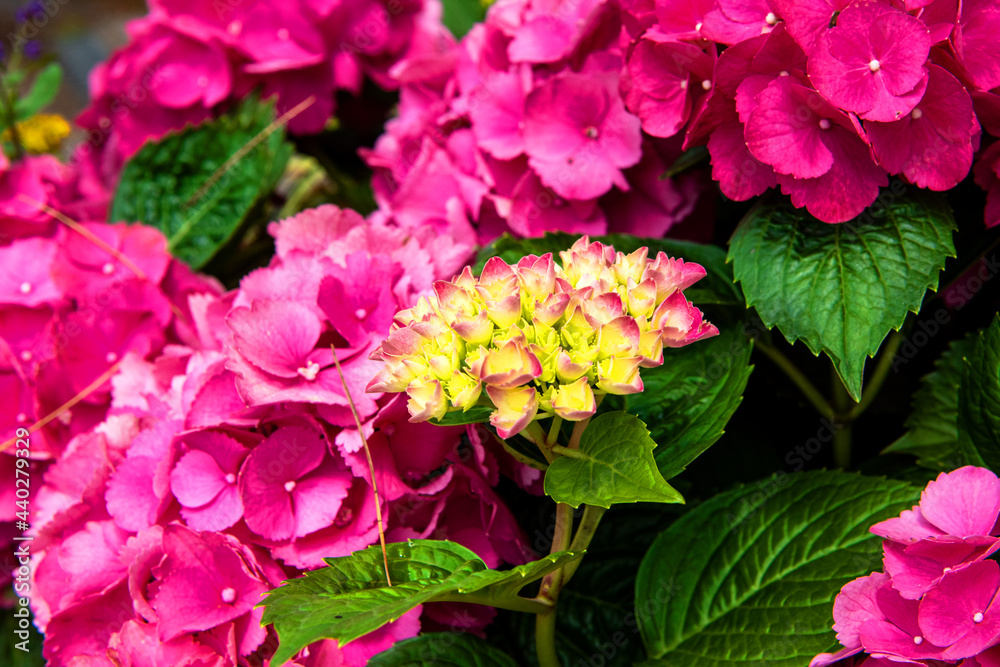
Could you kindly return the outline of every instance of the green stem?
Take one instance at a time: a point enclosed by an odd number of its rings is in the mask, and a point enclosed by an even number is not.
[[[322,185],[326,178],[326,172],[320,168],[315,171],[304,178],[291,193],[279,212],[278,219],[285,219],[301,211],[304,201],[313,194]]]
[[[555,647],[555,634],[558,597],[564,581],[564,568],[550,573],[543,578],[537,600],[551,603],[551,608],[536,615],[536,652],[540,667],[561,667]],[[556,523],[550,553],[568,550],[570,543],[573,524],[573,510],[568,504],[558,503],[556,509]]]
[[[882,352],[881,356],[867,386],[862,394],[861,401],[854,406],[847,415],[847,421],[855,421],[869,406],[878,394],[889,373],[894,359],[903,339],[902,332],[894,332],[890,337]]]
[[[572,551],[586,551],[607,508],[591,505],[585,505],[583,516],[568,550]],[[582,558],[568,564],[564,569],[562,584],[566,585],[575,573],[582,561]]]
[[[550,612],[536,615],[536,655],[540,667],[562,667],[555,646],[556,612],[554,607]]]
[[[569,449],[578,449],[579,447],[580,440],[584,431],[591,421],[590,417],[575,423],[568,446]]]
[[[10,130],[12,143],[14,148],[14,159],[19,161],[24,155],[24,150],[20,140],[19,132],[17,127],[15,110],[16,98],[14,87],[8,91],[1,76],[0,78],[0,95],[6,100],[6,105],[3,111],[6,112],[4,122]]]
[[[548,435],[546,439],[546,444],[550,449],[556,444],[563,420],[562,418],[557,415],[553,417],[553,421],[550,427]]]
[[[581,452],[577,449],[572,449],[559,445],[553,445],[552,450],[553,453],[572,458],[583,460],[592,460],[592,458],[586,454]]]
[[[821,415],[833,421],[835,415],[834,409],[826,399],[800,370],[781,352],[760,340],[756,340],[755,349],[758,349],[771,359],[793,382]]]
[[[538,421],[531,421],[520,434],[537,446],[550,465],[554,461],[555,457],[547,443],[547,436]]]
[[[831,367],[832,376],[831,381],[837,417],[833,417],[838,423],[839,428],[835,431],[833,440],[834,452],[834,461],[837,468],[846,469],[850,466],[852,443],[852,429],[851,422],[843,417],[850,413],[849,406],[852,400],[847,390],[835,369]]]

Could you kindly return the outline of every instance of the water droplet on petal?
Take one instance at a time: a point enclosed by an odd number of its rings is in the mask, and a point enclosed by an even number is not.
[[[235,601],[236,597],[236,593],[235,589],[231,587],[227,587],[221,591],[221,598],[224,603],[231,604]]]
[[[880,62],[876,59],[874,59],[869,62],[869,67],[870,71],[875,72],[879,71],[880,67],[881,67]]]

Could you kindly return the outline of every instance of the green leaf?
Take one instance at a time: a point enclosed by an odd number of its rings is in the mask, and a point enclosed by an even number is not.
[[[481,22],[485,16],[485,8],[481,0],[442,0],[443,10],[442,22],[452,33],[457,38],[462,38],[477,22]]]
[[[41,69],[36,76],[29,92],[17,100],[14,107],[15,113],[15,121],[20,122],[33,116],[51,103],[55,98],[62,80],[63,72],[61,66],[57,63],[53,62]]]
[[[958,398],[958,428],[961,447],[970,464],[988,467],[995,472],[1000,472],[1000,315],[997,315],[989,328],[978,335],[973,348],[966,358]]]
[[[742,304],[743,298],[734,285],[731,268],[726,264],[725,251],[715,246],[671,239],[650,239],[621,234],[591,237],[591,240],[613,245],[619,252],[630,253],[644,246],[648,248],[651,257],[662,251],[672,257],[680,258],[700,264],[707,270],[707,276],[684,292],[685,296],[697,306],[708,304]],[[499,256],[509,264],[514,264],[527,254],[542,255],[551,251],[558,262],[559,250],[567,250],[580,236],[557,232],[550,232],[541,237],[521,239],[505,234],[481,250],[477,258],[475,272],[479,273],[489,258]]]
[[[234,235],[256,204],[270,193],[292,151],[291,145],[284,141],[282,129],[274,132],[239,158],[213,181],[213,176],[230,158],[247,149],[274,119],[274,104],[249,97],[230,113],[212,121],[167,135],[157,142],[147,143],[124,167],[111,209],[110,220],[140,221],[159,228],[167,237],[170,251],[196,269],[203,267]]]
[[[458,633],[432,633],[404,640],[395,644],[389,649],[371,658],[367,663],[367,667],[518,667],[517,663],[509,656],[476,636]]]
[[[741,402],[743,393],[753,368],[749,363],[752,344],[737,328],[722,328],[719,336],[678,349],[664,350],[664,365],[641,371],[644,387],[644,392],[626,397],[626,408],[650,426],[651,436],[657,444],[654,456],[661,474],[669,480],[681,472],[723,434],[726,425]]]
[[[739,667],[766,663],[774,667],[804,667],[814,655],[836,646],[832,615],[833,601],[843,584],[881,568],[881,542],[867,528],[914,505],[920,490],[904,482],[824,471],[789,475],[781,473],[769,479],[720,494],[685,515],[660,534],[644,558],[636,582],[636,615],[650,661],[643,665],[679,667]]]
[[[776,325],[790,343],[801,338],[814,354],[827,353],[853,399],[860,400],[866,358],[874,355],[890,330],[900,328],[908,311],[917,312],[927,288],[935,289],[946,258],[954,255],[952,236],[956,224],[944,197],[921,190],[896,198],[887,190],[879,201],[885,205],[867,210],[855,220],[840,224],[826,224],[785,202],[758,205],[744,218],[731,239],[729,255],[749,306],[755,306],[768,329]]]
[[[975,339],[973,335],[954,341],[935,363],[935,370],[922,378],[920,386],[913,395],[911,413],[905,423],[908,430],[904,435],[882,452],[916,455],[918,465],[939,471],[949,471],[967,464],[967,460],[960,446],[958,435],[958,397],[963,371],[964,359],[974,349]]]
[[[495,409],[493,406],[481,406],[477,405],[464,412],[459,410],[447,412],[440,421],[431,419],[429,423],[436,425],[445,426],[462,425],[488,422],[491,415]]]
[[[281,642],[271,664],[281,665],[306,645],[323,638],[336,639],[341,646],[398,618],[417,605],[433,601],[458,601],[514,608],[530,605],[531,601],[517,597],[517,592],[525,585],[581,557],[584,553],[560,552],[506,571],[489,570],[473,551],[452,542],[428,540],[412,540],[408,542],[387,545],[391,587],[386,581],[381,548],[374,546],[346,557],[325,559],[327,567],[311,571],[270,592],[264,602],[263,624],[273,623]]]
[[[665,481],[657,468],[652,452],[656,446],[644,424],[636,416],[623,412],[609,412],[596,416],[583,432],[578,449],[571,455],[568,451],[549,465],[544,477],[544,492],[558,502],[577,507],[584,503],[608,508],[615,503],[632,503],[642,501],[672,503],[683,503],[681,495]]]

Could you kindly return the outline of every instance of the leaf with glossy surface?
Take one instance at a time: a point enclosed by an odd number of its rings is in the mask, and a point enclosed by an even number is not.
[[[964,365],[958,400],[958,419],[959,441],[969,464],[983,466],[1000,473],[1000,316],[996,316],[989,328],[978,335]]]
[[[456,601],[511,607],[530,603],[516,595],[523,586],[581,557],[583,553],[559,552],[503,572],[491,570],[469,549],[448,541],[412,540],[408,542],[387,545],[391,587],[386,581],[381,548],[374,546],[346,557],[325,559],[327,567],[311,571],[270,592],[262,604],[265,608],[263,623],[273,623],[281,644],[271,662],[279,666],[308,644],[323,638],[336,639],[342,646],[396,619],[420,604],[433,601]]]
[[[642,562],[636,582],[636,615],[650,661],[643,665],[679,667],[749,667],[764,662],[775,667],[804,667],[815,654],[836,646],[832,615],[833,599],[845,583],[881,567],[881,541],[867,530],[873,524],[911,507],[919,499],[919,489],[903,482],[837,472],[783,474],[720,494],[687,513],[659,535]]]
[[[634,415],[616,411],[598,415],[585,429],[576,452],[572,455],[564,454],[551,463],[545,473],[544,492],[556,501],[578,507],[584,503],[608,508],[615,503],[631,503],[643,501],[670,503],[682,503],[684,498],[664,480],[657,467],[652,453],[656,445],[642,421]]]
[[[866,211],[856,219],[842,224],[826,224],[785,202],[758,205],[748,213],[731,238],[729,256],[749,307],[754,305],[768,329],[776,325],[790,343],[801,338],[814,354],[828,354],[853,399],[860,400],[866,358],[874,356],[889,331],[901,327],[908,311],[918,311],[927,288],[935,289],[947,257],[955,256],[952,234],[957,225],[945,200],[940,196],[920,190]]]
[[[122,172],[109,217],[110,221],[139,221],[161,230],[167,238],[171,253],[197,269],[205,265],[231,238],[257,204],[270,193],[292,151],[291,145],[284,141],[282,130],[275,131],[228,166],[227,161],[249,147],[254,139],[268,128],[274,117],[274,106],[250,96],[229,114],[203,124],[178,131],[146,144],[129,160]]]
[[[680,473],[696,458],[721,437],[729,420],[742,401],[742,396],[753,368],[749,362],[753,345],[736,327],[722,328],[719,336],[681,348],[664,350],[664,365],[641,371],[645,389],[642,393],[626,396],[627,409],[649,425],[652,438],[657,444],[654,456],[661,474],[668,480]]]
[[[919,465],[938,471],[950,471],[968,463],[959,443],[958,430],[958,398],[965,358],[973,350],[975,341],[973,335],[953,342],[935,363],[935,370],[922,378],[920,385],[912,398],[912,411],[905,423],[908,430],[904,435],[885,449],[883,453],[898,453],[915,455]]]
[[[454,633],[431,633],[404,640],[395,644],[387,650],[371,658],[367,663],[367,667],[518,667],[517,663],[507,654],[474,635]]]

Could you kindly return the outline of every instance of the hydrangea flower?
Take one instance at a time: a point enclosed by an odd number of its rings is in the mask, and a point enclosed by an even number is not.
[[[524,533],[495,491],[503,463],[477,439],[459,452],[463,428],[409,424],[400,397],[365,394],[361,390],[377,364],[366,356],[389,331],[391,317],[467,259],[471,247],[422,227],[407,231],[329,205],[271,225],[278,255],[226,295],[215,282],[178,267],[159,232],[141,226],[84,224],[79,228],[101,239],[101,246],[67,228],[51,237],[17,239],[0,251],[8,271],[0,273],[0,385],[10,399],[0,413],[4,432],[33,423],[111,368],[110,380],[88,394],[68,414],[32,434],[32,449],[45,458],[35,471],[41,484],[33,497],[34,577],[31,604],[37,626],[45,633],[44,657],[54,666],[113,660],[122,665],[264,664],[278,641],[272,629],[261,627],[260,595],[286,579],[377,542],[376,503],[360,438],[331,358],[334,344],[359,409],[373,458],[389,540],[422,537],[453,540],[475,550],[492,567],[529,559]],[[333,640],[314,643],[294,659],[300,667],[365,665],[372,655],[422,630],[420,608],[342,649]],[[479,631],[492,616],[472,615],[467,628]]]
[[[585,420],[596,412],[597,397],[607,394],[628,394],[643,391],[640,368],[663,364],[663,347],[679,347],[719,333],[685,297],[681,291],[707,274],[701,266],[661,254],[653,259],[644,247],[628,255],[583,236],[561,255],[558,265],[550,253],[540,257],[529,254],[512,267],[499,257],[490,258],[477,280],[469,267],[450,281],[435,282],[435,295],[396,315],[393,330],[373,356],[386,364],[368,384],[368,392],[406,392],[412,421],[440,420],[450,411],[466,411],[479,404],[496,407],[489,420],[503,439],[517,434],[535,419],[554,416],[573,421]]]
[[[1000,656],[1000,564],[988,558],[1000,548],[1000,478],[985,468],[967,466],[949,473],[942,473],[923,490],[920,504],[870,528],[871,532],[884,538],[884,570],[847,583],[835,600],[833,612],[837,637],[844,648],[836,653],[816,655],[809,667],[833,664],[861,664],[861,660],[888,659],[891,664],[906,663],[927,665],[958,664],[969,667],[994,665]]]

